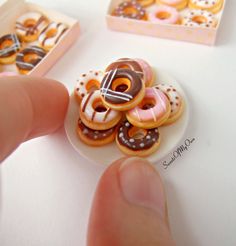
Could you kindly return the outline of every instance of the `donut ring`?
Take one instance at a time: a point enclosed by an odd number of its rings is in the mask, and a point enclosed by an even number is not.
[[[139,75],[135,72],[131,70],[127,69],[115,69],[117,70],[112,70],[107,73],[103,79],[101,85],[100,92],[101,90],[102,99],[107,106],[116,110],[125,111],[130,109],[137,105],[143,98],[144,94],[144,84],[141,79]],[[121,90],[120,89],[121,86],[126,86],[126,88]]]
[[[166,5],[170,7],[172,7],[178,10],[179,11],[183,9],[187,6],[188,2],[188,0],[156,0],[157,3],[161,5]]]
[[[184,107],[184,103],[182,97],[176,89],[171,85],[163,84],[160,84],[154,88],[161,90],[164,94],[165,93],[168,98],[170,102],[171,107],[171,111],[170,115],[168,119],[164,124],[164,125],[168,125],[173,123],[177,120],[179,119],[182,114]]]
[[[178,11],[174,8],[166,6],[156,6],[156,7],[152,9],[148,15],[148,20],[155,23],[162,24],[176,24],[180,23],[180,15]]]
[[[154,79],[154,74],[152,68],[147,62],[142,59],[137,58],[133,59],[127,58],[121,58],[116,61],[112,63],[106,68],[106,72],[108,72],[112,70],[123,68],[127,68],[132,70],[139,74],[141,78],[145,82],[145,86],[148,87],[152,86]]]
[[[77,129],[77,133],[80,139],[86,144],[92,146],[101,146],[105,145],[114,141],[116,136],[116,131],[117,127],[114,127],[110,129],[98,131],[99,130],[94,130],[89,128],[85,125],[83,123],[81,120],[82,119],[79,119]]]
[[[26,48],[17,54],[16,61],[16,65],[19,70],[20,73],[22,74],[26,74],[33,69],[43,59],[46,54],[45,50],[42,49],[42,48],[35,46],[31,46]]]
[[[38,40],[41,47],[48,51],[55,46],[63,35],[68,29],[68,27],[62,23],[59,23],[51,22],[48,26],[43,29],[39,36]]]
[[[148,130],[135,127],[130,123],[127,121],[125,121],[119,126],[116,138],[116,142],[120,150],[127,155],[138,156],[142,157],[147,156],[151,154],[157,150],[160,144],[160,136],[158,128],[150,129]]]
[[[137,0],[138,3],[143,7],[147,7],[151,5],[156,1],[154,0]]]
[[[100,92],[101,91],[97,90],[91,92],[82,99],[80,107],[80,117],[83,123],[88,127],[95,130],[106,130],[111,128],[118,124],[122,116],[122,113],[111,109],[104,105],[101,99]]]
[[[99,90],[101,82],[103,78],[104,74],[102,71],[94,71],[90,70],[87,74],[82,74],[80,78],[79,78],[75,89],[74,94],[78,102],[80,103],[83,97],[87,95],[90,92],[94,90]]]
[[[127,118],[130,123],[137,127],[148,129],[158,127],[162,125],[166,122],[169,117],[171,110],[170,102],[169,101],[167,97],[161,90],[157,90],[156,88],[146,88],[145,90],[145,94],[144,98],[140,104],[126,113]]]
[[[115,10],[113,14],[115,16],[127,18],[136,19],[138,20],[145,19],[146,12],[144,8],[136,1],[132,0],[133,1],[126,1],[121,3]]]
[[[202,10],[190,10],[192,11],[188,12],[186,16],[184,16],[182,24],[189,27],[201,27],[212,28],[216,27],[217,23],[217,20],[214,15],[210,12]]]
[[[17,34],[23,41],[28,42],[32,42],[38,39],[38,37],[42,29],[48,24],[48,20],[45,16],[40,13],[36,12],[29,12],[19,17],[16,22],[16,32]]]
[[[224,1],[222,0],[190,0],[189,3],[189,8],[193,9],[197,9],[209,11],[215,14],[217,13],[222,9]]]
[[[9,35],[5,35],[0,38],[0,63],[3,64],[10,64],[14,62],[15,61],[17,52],[20,50],[21,46],[21,44],[18,38],[15,34],[7,34]]]

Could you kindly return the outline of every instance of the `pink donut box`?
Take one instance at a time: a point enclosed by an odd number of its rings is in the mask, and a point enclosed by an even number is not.
[[[216,28],[208,28],[188,27],[180,25],[161,24],[155,23],[151,23],[150,21],[136,20],[125,18],[113,16],[111,14],[115,8],[121,3],[126,0],[111,0],[107,13],[106,18],[107,25],[109,29],[117,31],[132,33],[136,34],[152,36],[162,38],[177,40],[190,42],[203,44],[208,45],[215,45],[217,34],[221,23],[222,15],[224,11],[226,0],[224,0],[224,4],[222,9],[218,15],[217,13],[218,24]]]
[[[55,11],[46,9],[38,5],[32,3],[26,2],[23,0],[8,0],[3,3],[0,7],[0,19],[1,23],[0,36],[7,35],[5,34],[15,33],[15,23],[17,18],[23,14],[32,11],[37,11],[43,14],[48,17],[52,21],[65,23],[69,28],[65,35],[61,38],[57,44],[51,49],[40,63],[33,69],[27,75],[42,76],[59,60],[59,59],[70,47],[77,39],[80,33],[80,29],[79,24],[77,20]],[[12,71],[11,68],[14,64],[12,65],[0,65],[0,72],[16,72],[17,70]]]

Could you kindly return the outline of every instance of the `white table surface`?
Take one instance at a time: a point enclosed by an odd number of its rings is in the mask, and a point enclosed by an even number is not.
[[[160,162],[156,167],[161,172],[166,188],[169,205],[170,219],[173,235],[178,245],[205,246],[231,246],[236,245],[236,236],[235,232],[236,222],[236,156],[235,152],[236,124],[235,102],[236,98],[236,1],[229,0],[226,6],[225,13],[216,46],[212,47],[135,35],[111,32],[107,29],[104,18],[109,0],[88,0],[84,1],[60,0],[49,1],[43,0],[32,1],[57,10],[79,19],[82,27],[82,35],[78,41],[73,47],[54,67],[46,76],[62,81],[71,91],[79,75],[89,69],[102,68],[108,63],[119,57],[139,57],[148,60],[151,64],[166,70],[181,82],[191,102],[191,115],[190,126],[185,138],[196,138],[189,149],[166,170]],[[105,167],[93,165],[78,155],[69,143],[63,129],[55,134],[25,143],[2,164],[0,178],[0,246],[66,246],[85,245],[87,223],[92,199],[97,183]]]

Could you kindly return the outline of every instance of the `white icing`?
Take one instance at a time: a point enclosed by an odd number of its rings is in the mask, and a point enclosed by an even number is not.
[[[11,34],[11,38],[13,42],[12,46],[4,48],[5,49],[0,50],[0,56],[2,56],[6,54],[7,54],[7,53],[12,51],[17,52],[21,46],[21,45],[16,35],[15,34]]]
[[[100,100],[100,92],[101,91],[97,90],[92,93],[92,96],[89,94],[83,98],[82,102],[81,103],[81,109],[83,109],[86,102],[87,102],[87,104],[84,110],[85,117],[89,120],[90,120],[96,123],[96,122],[101,123],[107,123],[111,121],[119,116],[120,112],[114,110],[110,110],[108,114],[107,115],[107,111],[103,112],[96,112],[93,107],[93,103],[98,100]],[[108,108],[107,108],[106,106],[107,110],[109,110]]]
[[[191,2],[197,6],[199,7],[206,8],[210,8],[215,6],[220,3],[218,2],[221,0],[192,0]]]
[[[58,41],[62,36],[65,31],[68,27],[65,25],[61,23],[59,23],[51,22],[47,27],[47,28],[43,30],[43,31],[40,35],[38,40],[42,47],[53,47]],[[47,33],[51,31],[49,30],[53,30],[56,29],[57,31],[55,35],[56,36],[51,37],[47,37]]]
[[[87,88],[86,87],[89,81],[93,80],[98,81],[99,84],[99,86],[102,80],[104,75],[102,71],[91,71],[88,73],[83,75],[85,75],[84,77],[82,74],[78,80],[75,90],[75,92],[81,99],[83,94],[84,96],[88,94]]]

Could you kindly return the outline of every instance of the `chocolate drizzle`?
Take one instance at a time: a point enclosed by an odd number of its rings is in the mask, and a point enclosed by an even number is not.
[[[18,38],[15,34],[7,34],[9,35],[5,35],[0,38],[0,47],[4,44],[3,43],[7,41],[12,42],[12,45],[1,48],[0,49],[0,58],[5,58],[15,54],[20,50],[21,46],[21,44]]]
[[[101,84],[101,89],[100,87],[101,94],[106,101],[113,104],[122,104],[130,101],[137,96],[140,91],[142,90],[143,84],[141,79],[136,72],[133,71],[128,69],[115,69],[117,70],[112,70],[105,75]],[[130,86],[126,91],[122,92],[113,90],[112,87],[113,81],[120,78],[125,78],[129,80],[130,82]]]
[[[146,130],[147,131],[146,135],[141,138],[135,139],[137,138],[131,137],[130,138],[129,132],[134,126],[127,121],[124,121],[120,126],[118,130],[117,137],[118,142],[123,146],[134,151],[136,151],[148,149],[152,147],[153,145],[159,141],[159,132],[158,128],[157,128]]]

